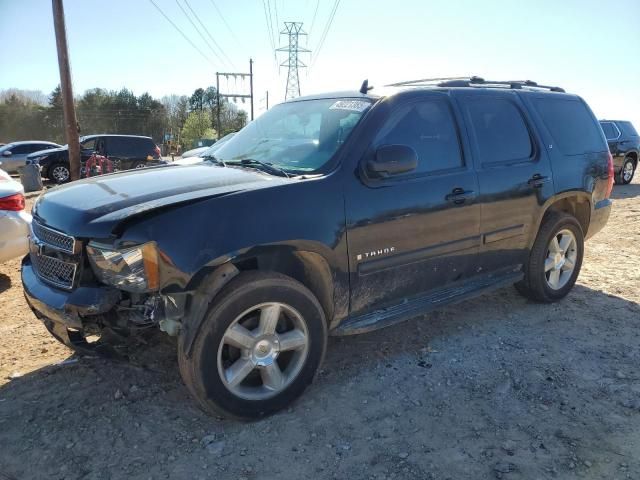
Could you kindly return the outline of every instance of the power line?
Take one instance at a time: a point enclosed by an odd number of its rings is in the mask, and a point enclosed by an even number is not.
[[[240,44],[243,44],[233,31],[220,10],[214,0],[210,0],[210,1],[214,7],[224,23],[236,41]]]
[[[263,4],[266,22],[268,33],[269,38],[272,49],[273,52],[274,50],[274,58],[276,57],[275,50],[275,44],[270,19],[270,15],[267,10],[267,0],[263,0]]]
[[[311,36],[315,22],[319,6],[320,0],[316,0],[316,5],[312,19],[310,28],[308,34],[310,36]]]
[[[179,1],[180,0],[175,0],[177,4],[185,16],[187,18],[198,34],[204,41],[207,45],[213,54],[217,57],[220,62],[224,64],[225,62],[221,56],[216,52],[206,38],[198,28],[186,11],[182,6]]]
[[[200,19],[199,17],[192,8],[187,0],[183,0],[196,19],[205,31],[211,40],[216,46],[220,52],[225,58],[232,67],[232,68],[237,69],[233,63],[220,46],[213,37],[207,28]]]
[[[182,31],[160,8],[153,0],[149,0],[165,19],[173,26],[190,45],[208,62],[214,67],[216,66],[209,57],[204,54]]]
[[[276,31],[278,31],[279,27],[278,11],[277,6],[277,0],[273,0],[274,5],[275,17],[276,21],[275,23],[276,27]]]
[[[322,35],[319,43],[315,50],[317,51],[313,59],[311,66],[312,67],[314,66],[318,57],[325,40],[332,24],[337,10],[341,0],[335,0],[334,6],[331,12],[328,20]]]

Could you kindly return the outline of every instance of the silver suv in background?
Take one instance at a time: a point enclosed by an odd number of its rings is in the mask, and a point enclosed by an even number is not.
[[[59,148],[61,145],[46,141],[17,141],[1,146],[0,147],[0,162],[2,162],[2,169],[9,173],[17,173],[19,167],[24,166],[28,155],[45,149]]]

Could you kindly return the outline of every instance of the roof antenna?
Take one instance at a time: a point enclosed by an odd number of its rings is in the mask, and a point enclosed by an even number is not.
[[[365,79],[362,84],[360,88],[359,92],[363,94],[367,94],[369,90],[373,89],[374,87],[368,85],[368,79]]]

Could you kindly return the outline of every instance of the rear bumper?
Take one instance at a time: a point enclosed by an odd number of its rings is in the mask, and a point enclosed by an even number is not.
[[[105,287],[80,287],[73,291],[68,292],[52,287],[41,280],[36,274],[31,264],[29,257],[25,257],[22,264],[21,276],[26,300],[35,315],[44,322],[51,332],[51,325],[65,329],[83,330],[83,321],[111,311],[120,298],[120,294],[118,290]]]
[[[0,263],[26,255],[29,250],[29,243],[28,239],[29,233],[29,226],[32,220],[32,216],[23,211],[19,212],[9,211],[0,211]]]
[[[585,239],[589,239],[590,238],[604,228],[610,216],[612,205],[612,201],[609,199],[605,199],[595,204],[592,213],[587,233]]]

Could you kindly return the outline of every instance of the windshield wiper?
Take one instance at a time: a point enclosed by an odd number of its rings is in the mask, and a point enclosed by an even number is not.
[[[262,167],[261,169],[271,174],[282,176],[289,178],[292,176],[283,169],[275,166],[271,163],[263,162],[256,159],[246,158],[236,161],[227,161],[226,165],[242,165],[254,167]]]
[[[221,165],[221,166],[226,167],[226,163],[221,159],[216,158],[215,155],[211,154],[207,155],[204,155],[202,158],[205,160],[209,161],[209,160]]]

